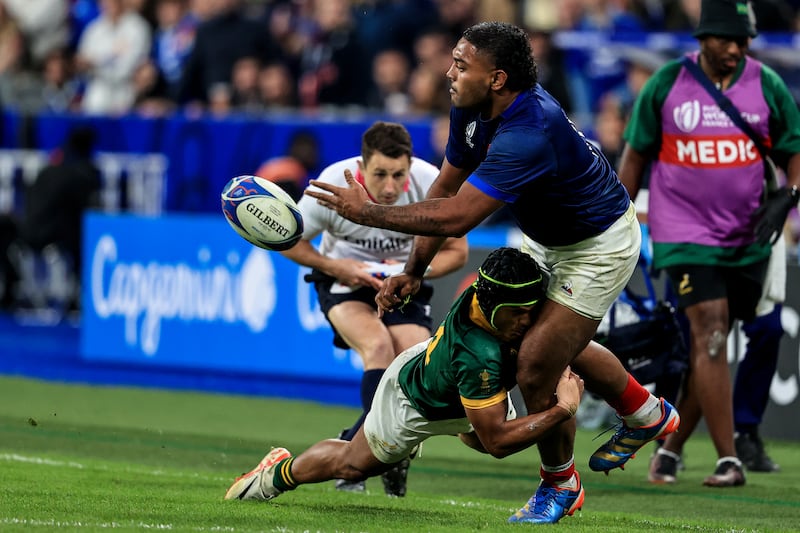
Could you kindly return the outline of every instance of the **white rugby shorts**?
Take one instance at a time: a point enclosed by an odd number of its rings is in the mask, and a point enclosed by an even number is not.
[[[363,427],[368,444],[375,457],[385,464],[396,463],[407,457],[415,446],[434,435],[455,435],[459,433],[471,431],[471,426],[467,418],[433,421],[426,420],[411,404],[399,386],[398,377],[400,369],[413,357],[425,351],[430,341],[430,338],[409,348],[396,357],[386,370],[375,393],[370,412],[366,416]]]
[[[569,246],[546,247],[523,235],[521,249],[535,258],[548,277],[547,297],[585,317],[599,321],[624,289],[636,268],[639,256],[642,237],[634,206],[632,202],[627,211],[604,232]]]

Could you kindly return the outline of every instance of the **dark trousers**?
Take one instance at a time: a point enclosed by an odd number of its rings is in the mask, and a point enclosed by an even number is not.
[[[769,399],[769,391],[777,366],[781,338],[784,332],[781,322],[781,311],[782,307],[779,303],[772,312],[744,323],[742,328],[748,339],[745,356],[738,366],[734,387],[733,402],[735,427],[738,432],[754,431],[761,422]]]
[[[9,251],[10,246],[18,237],[18,229],[15,220],[7,215],[0,215],[0,281],[3,285],[0,289],[1,294],[0,299],[0,308],[4,309],[12,307],[14,298],[13,295],[14,288],[18,280],[18,274],[10,258]]]

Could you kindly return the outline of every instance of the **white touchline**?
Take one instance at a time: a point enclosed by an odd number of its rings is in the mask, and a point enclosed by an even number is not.
[[[0,453],[0,461],[20,462],[78,469],[89,469],[105,471],[112,470],[108,465],[87,465],[72,461],[63,461],[50,459],[42,457],[23,456],[18,454]],[[114,470],[129,473],[181,478],[188,477],[194,479],[217,481],[230,481],[227,477],[203,475],[196,473],[172,472],[159,469],[137,469],[128,467],[120,468],[115,467]]]
[[[44,527],[76,529],[80,528],[101,529],[132,528],[162,530],[172,530],[176,528],[173,524],[159,524],[140,522],[134,523],[112,522],[89,522],[47,519],[5,518],[0,518],[0,525],[7,525]],[[220,532],[234,532],[238,529],[228,526],[210,526],[206,527],[191,527],[191,531],[196,531],[203,532],[207,531]]]
[[[31,463],[52,466],[62,466],[80,469],[85,468],[85,465],[75,462],[60,461],[39,457],[33,457],[5,453],[0,455],[0,460]]]

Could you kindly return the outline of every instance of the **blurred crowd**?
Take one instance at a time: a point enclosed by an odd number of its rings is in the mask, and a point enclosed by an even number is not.
[[[445,74],[450,65],[452,48],[464,29],[483,19],[513,22],[529,30],[541,84],[560,101],[572,120],[616,163],[622,151],[622,134],[630,108],[643,83],[660,65],[683,52],[676,43],[653,46],[653,32],[687,36],[690,48],[696,45],[690,34],[699,17],[701,0],[0,0],[0,106],[27,115],[51,112],[118,116],[128,114],[156,117],[177,113],[220,117],[235,113],[311,113],[330,110],[380,112],[394,119],[429,117],[433,122],[431,159],[441,161],[448,133],[449,96]],[[760,33],[790,36],[800,28],[800,0],[756,0],[752,2]],[[800,56],[791,37],[782,49],[754,46],[752,52],[780,73],[800,102]],[[294,180],[302,186],[307,175]],[[503,215],[489,221],[503,223]],[[591,35],[605,36],[598,42]]]
[[[451,50],[464,29],[481,20],[496,20],[514,23],[528,29],[541,84],[558,99],[572,119],[616,166],[623,148],[622,135],[631,106],[643,84],[656,69],[682,52],[677,43],[654,39],[652,35],[684,35],[692,49],[697,46],[690,35],[699,18],[701,0],[0,0],[0,109],[11,109],[23,116],[49,112],[115,116],[134,114],[153,118],[178,113],[220,117],[235,113],[259,114],[366,111],[387,115],[395,120],[422,116],[431,120],[433,153],[425,155],[435,164],[442,160],[448,133],[449,96],[445,74],[452,61]],[[789,36],[782,47],[752,46],[752,53],[777,70],[800,102],[800,61],[795,34],[800,28],[800,0],[754,0],[752,4],[761,34]],[[284,154],[269,158],[255,172],[283,184],[297,198],[320,161],[317,140],[301,131]],[[789,222],[794,244],[800,235],[800,219],[794,215]],[[508,219],[502,211],[486,224],[502,224]]]
[[[501,20],[519,24],[530,31],[543,85],[557,97],[583,128],[593,128],[597,116],[602,118],[596,136],[617,139],[620,119],[635,94],[638,72],[654,69],[665,56],[634,46],[612,50],[562,48],[557,37],[563,32],[596,30],[609,33],[690,32],[696,22],[701,0],[106,0],[0,0],[0,104],[29,114],[45,111],[116,115],[131,113],[157,117],[177,111],[204,112],[220,115],[236,112],[357,108],[403,116],[447,114],[449,103],[444,74],[450,63],[452,46],[465,28],[480,20]],[[761,32],[796,32],[800,0],[755,0],[754,5]]]

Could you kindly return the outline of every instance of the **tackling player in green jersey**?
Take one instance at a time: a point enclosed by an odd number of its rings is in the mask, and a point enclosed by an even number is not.
[[[583,380],[567,368],[559,380],[552,405],[542,412],[508,420],[508,391],[515,385],[517,350],[524,334],[534,323],[538,304],[544,297],[542,272],[532,257],[513,248],[500,248],[490,254],[479,269],[477,281],[459,296],[433,337],[402,352],[384,373],[363,426],[351,442],[327,438],[295,457],[285,448],[273,448],[253,470],[239,477],[227,491],[225,499],[269,500],[304,483],[315,483],[335,479],[359,480],[380,474],[411,455],[421,442],[434,435],[459,435],[464,444],[500,459],[531,446],[555,427],[575,415],[583,389]],[[580,497],[574,498],[568,514],[581,507],[583,490],[580,486]]]

